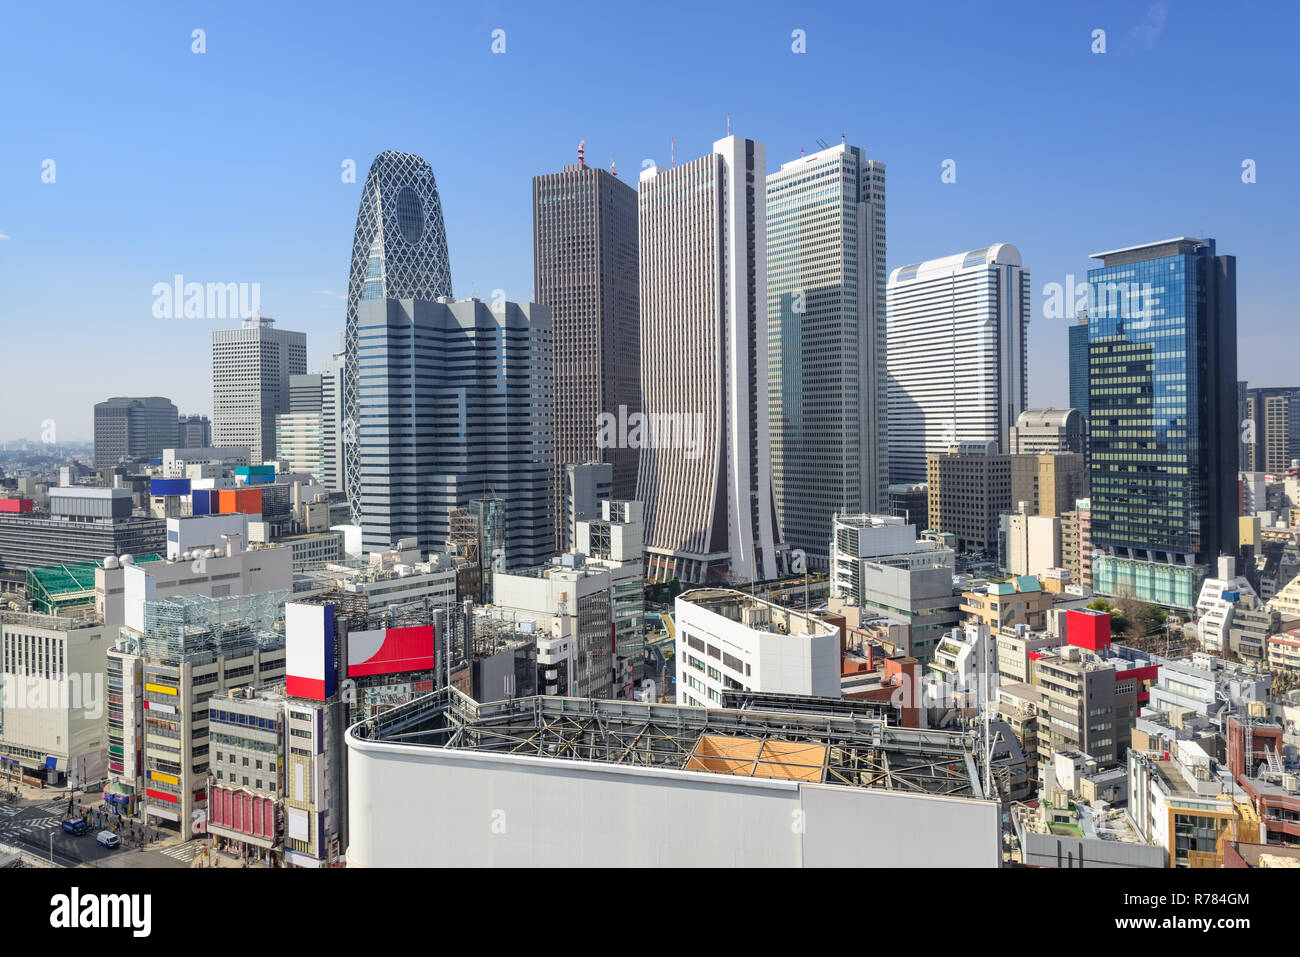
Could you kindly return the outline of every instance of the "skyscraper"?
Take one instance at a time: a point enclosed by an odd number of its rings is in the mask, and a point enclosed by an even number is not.
[[[358,213],[350,268],[344,348],[345,358],[343,395],[344,481],[354,524],[361,524],[361,477],[364,457],[373,457],[372,466],[386,459],[386,449],[375,446],[367,424],[358,415],[358,327],[360,303],[367,300],[412,299],[432,301],[452,293],[447,243],[440,201],[431,167],[423,158],[407,153],[386,150],[373,160],[363,190]]]
[[[276,445],[276,416],[290,411],[290,376],[306,373],[306,338],[304,333],[274,329],[272,319],[255,315],[246,318],[239,329],[213,331],[212,337],[212,368],[213,398],[212,441],[216,448],[248,447],[251,462],[256,465],[274,456]]]
[[[765,232],[765,146],[731,135],[715,143],[712,154],[672,169],[651,167],[641,172],[639,195],[642,408],[651,426],[642,436],[637,498],[645,504],[647,573],[651,579],[693,582],[773,578],[778,574],[781,539],[772,484],[768,418]]]
[[[306,472],[312,474],[319,483],[324,479],[323,378],[321,373],[290,376],[290,408],[288,413],[277,416],[276,457],[278,461],[287,462],[292,472]]]
[[[1087,421],[1089,406],[1088,382],[1089,378],[1088,323],[1086,312],[1076,313],[1076,322],[1069,327],[1069,403],[1071,408],[1077,409]]]
[[[361,437],[366,446],[360,479],[363,546],[366,551],[388,548],[402,538],[416,537],[422,550],[438,550],[449,538],[452,511],[488,497],[504,500],[504,563],[507,567],[542,564],[555,553],[552,515],[553,417],[550,310],[538,304],[486,303],[477,299],[433,302],[390,299],[363,299],[358,310]],[[484,551],[485,563],[498,557]]]
[[[179,418],[176,406],[168,399],[160,397],[115,397],[96,404],[94,408],[94,463],[96,467],[114,466],[123,460],[160,457],[163,449],[176,446],[179,433]]]
[[[1193,607],[1203,578],[1220,553],[1235,553],[1237,532],[1237,418],[1235,257],[1216,255],[1214,241],[1185,237],[1095,254],[1103,265],[1088,272],[1094,306],[1089,315],[1091,456],[1090,467],[1091,538],[1093,548],[1105,553],[1093,560],[1093,588],[1103,595],[1130,595],[1144,601],[1185,608]]]
[[[1015,245],[1001,244],[894,269],[889,278],[887,297],[888,438],[891,482],[914,482],[926,479],[926,454],[945,452],[951,445],[967,442],[995,442],[1005,452],[1009,430],[1027,404],[1027,326],[1031,310],[1029,274]]]
[[[639,450],[625,447],[600,447],[598,421],[603,412],[617,417],[621,407],[625,416],[640,412],[637,191],[610,172],[586,166],[581,146],[578,163],[533,179],[534,269],[534,300],[551,308],[555,357],[555,472],[557,545],[564,541],[563,510],[560,506],[565,465],[600,461],[613,465],[613,497],[629,500],[635,491]]]
[[[343,472],[344,450],[344,427],[342,411],[344,406],[344,379],[345,361],[344,354],[341,350],[323,365],[321,374],[323,453],[323,484],[332,491],[344,491]]]
[[[1255,388],[1246,390],[1244,419],[1251,423],[1240,426],[1244,438],[1254,440],[1244,442],[1247,471],[1263,472],[1277,475],[1286,473],[1294,459],[1300,458],[1300,388]]]
[[[885,304],[886,277],[885,164],[866,159],[861,148],[842,144],[787,163],[767,178],[767,292],[769,393],[773,476],[779,523],[788,544],[805,550],[815,566],[825,568],[834,513],[879,513],[888,505],[887,391]]]
[[[176,441],[178,448],[202,448],[211,447],[211,423],[208,416],[193,414],[179,416],[178,422],[178,433]]]

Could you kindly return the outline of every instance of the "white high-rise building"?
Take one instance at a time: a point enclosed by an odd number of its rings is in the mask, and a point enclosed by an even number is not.
[[[640,252],[641,368],[645,428],[626,432],[641,448],[637,498],[645,503],[648,577],[694,583],[774,578],[779,574],[781,539],[773,491],[768,412],[767,363],[765,146],[752,140],[730,136],[716,142],[712,154],[671,169],[651,167],[641,173],[638,196]]]
[[[274,457],[276,446],[276,416],[290,412],[290,376],[306,373],[306,338],[305,333],[274,329],[272,319],[254,315],[245,319],[240,329],[214,330],[212,341],[212,373],[213,395],[212,441],[215,448],[248,447],[253,465]]]
[[[341,350],[322,366],[321,376],[323,449],[323,484],[331,491],[344,491],[344,476],[343,472],[345,427],[343,415],[345,356]]]
[[[1027,405],[1027,363],[1026,336],[1031,307],[1030,277],[1015,246],[1004,243],[895,269],[889,276],[887,295],[887,342],[889,462],[891,482],[925,481],[927,453],[943,453],[952,445],[968,442],[997,442],[1000,450],[1007,450],[1009,431]]]
[[[814,567],[825,568],[833,513],[885,512],[888,486],[886,333],[885,324],[886,273],[885,166],[867,158],[860,147],[841,144],[787,163],[767,177],[767,290],[769,394],[774,486],[780,525],[787,543],[807,552]]]

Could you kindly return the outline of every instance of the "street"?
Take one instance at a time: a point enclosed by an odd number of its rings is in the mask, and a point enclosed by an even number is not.
[[[27,798],[0,804],[0,844],[15,846],[48,860],[51,853],[51,834],[53,838],[53,858],[56,864],[67,867],[87,866],[100,867],[188,867],[199,843],[194,841],[168,847],[155,844],[144,850],[128,847],[106,848],[96,843],[94,827],[84,835],[78,836],[62,831],[61,823],[68,801]]]

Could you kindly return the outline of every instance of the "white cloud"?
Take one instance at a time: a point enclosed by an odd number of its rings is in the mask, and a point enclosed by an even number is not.
[[[0,233],[0,241],[5,240],[10,240],[11,238],[10,236],[6,234]]]
[[[346,299],[347,295],[328,290],[315,290],[313,294],[329,296],[342,299]]]

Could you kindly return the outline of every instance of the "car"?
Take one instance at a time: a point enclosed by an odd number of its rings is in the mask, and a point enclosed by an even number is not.
[[[86,834],[88,830],[88,825],[84,820],[76,819],[71,820],[62,820],[61,825],[63,831],[78,836]]]
[[[105,830],[99,832],[97,836],[97,843],[106,848],[114,848],[120,846],[120,840],[117,835],[110,831]]]

